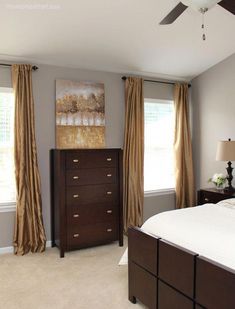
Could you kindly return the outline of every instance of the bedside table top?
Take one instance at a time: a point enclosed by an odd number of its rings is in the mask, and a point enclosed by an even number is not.
[[[215,188],[205,188],[203,189],[198,190],[201,191],[208,192],[224,195],[231,196],[235,197],[235,193],[234,192],[230,192],[223,190],[219,190]]]

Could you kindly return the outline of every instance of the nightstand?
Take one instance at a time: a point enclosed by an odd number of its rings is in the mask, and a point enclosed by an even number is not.
[[[235,193],[230,193],[223,190],[218,190],[215,188],[210,188],[206,189],[202,189],[198,191],[198,195],[197,204],[200,205],[207,203],[217,203],[222,200],[230,198],[235,198]]]

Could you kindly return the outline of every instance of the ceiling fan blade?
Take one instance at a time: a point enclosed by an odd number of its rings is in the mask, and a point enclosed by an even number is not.
[[[160,23],[160,25],[164,25],[171,24],[187,9],[187,6],[180,2]]]
[[[235,15],[235,0],[224,0],[218,3],[218,4],[230,12]]]

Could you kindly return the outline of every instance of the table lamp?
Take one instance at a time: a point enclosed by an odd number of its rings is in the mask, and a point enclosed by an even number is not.
[[[235,188],[232,186],[232,182],[233,178],[232,173],[233,169],[231,165],[232,165],[231,161],[235,161],[235,141],[231,141],[231,139],[227,140],[229,141],[219,141],[218,143],[216,156],[216,160],[219,161],[227,161],[228,167],[226,168],[227,172],[227,174],[228,186],[223,190],[230,192],[235,192]]]

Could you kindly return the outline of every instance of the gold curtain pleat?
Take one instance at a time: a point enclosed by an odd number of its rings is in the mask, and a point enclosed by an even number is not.
[[[174,94],[175,118],[175,133],[174,142],[175,164],[176,196],[176,208],[181,208],[193,206],[195,205],[194,179],[192,150],[190,129],[189,122],[188,97],[188,84],[176,84]]]
[[[14,252],[19,255],[23,255],[29,252],[41,252],[45,250],[46,240],[42,217],[41,198],[41,192],[40,177],[38,168],[35,135],[34,112],[34,107],[32,83],[32,65],[12,65],[12,75],[13,87],[15,98],[15,168],[17,195],[17,201],[15,225],[14,238]]]
[[[143,179],[144,148],[144,110],[143,87],[143,79],[130,77],[125,80],[125,123],[124,146],[123,162],[124,172],[124,231],[126,232],[129,226],[141,226],[143,222],[143,200],[144,196]]]

